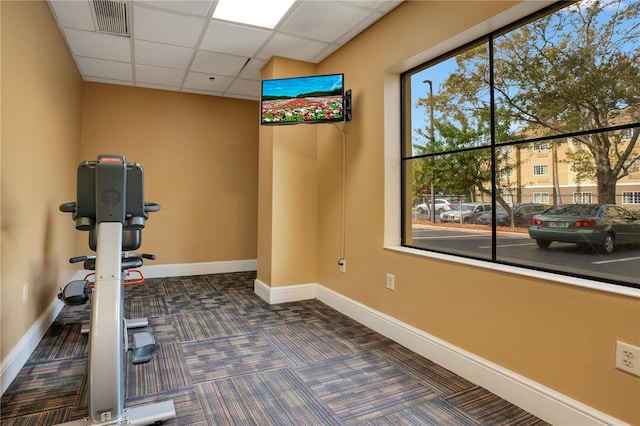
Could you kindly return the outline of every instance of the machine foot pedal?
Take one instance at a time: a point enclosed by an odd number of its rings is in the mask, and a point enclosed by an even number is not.
[[[159,346],[156,342],[154,337],[151,333],[145,332],[139,332],[132,335],[133,340],[132,351],[133,352],[132,363],[137,364],[146,363],[150,361],[159,350]]]
[[[72,306],[85,304],[89,299],[89,295],[91,292],[90,284],[92,284],[87,280],[76,280],[68,283],[64,288],[58,295],[58,298],[63,301],[66,305],[70,305]]]

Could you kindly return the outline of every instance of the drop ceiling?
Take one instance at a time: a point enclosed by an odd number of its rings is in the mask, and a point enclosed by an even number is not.
[[[106,12],[96,12],[94,0],[49,0],[50,6],[84,81],[98,82],[255,100],[260,98],[260,70],[274,55],[314,63],[320,62],[401,3],[403,0],[383,1],[353,0],[297,0],[273,30],[210,18],[217,4],[215,0],[128,0],[119,2],[126,12],[125,30],[99,27],[96,16],[113,14],[109,3]],[[114,2],[102,0],[102,4]]]

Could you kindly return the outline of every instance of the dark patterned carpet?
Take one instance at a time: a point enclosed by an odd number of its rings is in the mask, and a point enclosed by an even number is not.
[[[540,419],[399,345],[317,301],[305,301],[274,305],[266,303],[253,292],[255,271],[198,276],[149,279],[142,285],[126,287],[126,317],[131,318],[149,317],[149,328],[162,348],[155,358],[147,364],[134,365],[128,362],[126,369],[126,408],[173,399],[177,416],[171,425],[533,425],[546,425]],[[80,333],[81,323],[89,320],[89,304],[77,307],[65,307],[0,401],[1,425],[50,425],[87,416],[87,336]]]

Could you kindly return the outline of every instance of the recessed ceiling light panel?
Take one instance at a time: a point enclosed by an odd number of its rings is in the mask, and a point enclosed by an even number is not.
[[[296,0],[219,0],[212,17],[218,19],[261,27],[272,29],[275,27]]]

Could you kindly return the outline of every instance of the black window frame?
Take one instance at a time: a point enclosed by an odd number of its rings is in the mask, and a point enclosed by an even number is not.
[[[575,145],[579,137],[601,132],[630,131],[640,126],[640,122],[604,127],[592,130],[577,131],[555,134],[548,136],[525,138],[512,141],[496,141],[495,114],[494,40],[498,37],[566,7],[576,2],[559,1],[534,13],[467,43],[453,50],[412,68],[400,74],[400,174],[401,205],[400,226],[401,246],[423,251],[476,260],[490,264],[498,264],[590,280],[595,280],[590,276],[573,272],[509,262],[497,258],[496,248],[497,240],[497,228],[494,217],[491,233],[491,241],[492,247],[490,260],[477,256],[465,255],[407,244],[406,239],[407,225],[407,196],[410,192],[407,186],[412,184],[406,182],[407,166],[411,161],[426,158],[435,158],[440,155],[479,150],[490,148],[492,169],[491,174],[492,195],[491,200],[492,212],[496,211],[497,206],[495,192],[496,182],[499,177],[496,170],[495,153],[496,149],[509,149],[514,146],[527,144],[549,150],[549,143],[555,140],[564,139],[570,144]],[[411,143],[407,143],[407,138],[411,138],[406,125],[409,112],[407,106],[407,80],[412,75],[485,43],[488,45],[490,104],[491,109],[490,144],[480,147],[457,149],[418,155],[406,152]],[[627,287],[640,288],[640,285],[624,281],[597,278],[596,281]],[[530,203],[538,203],[532,199]]]

